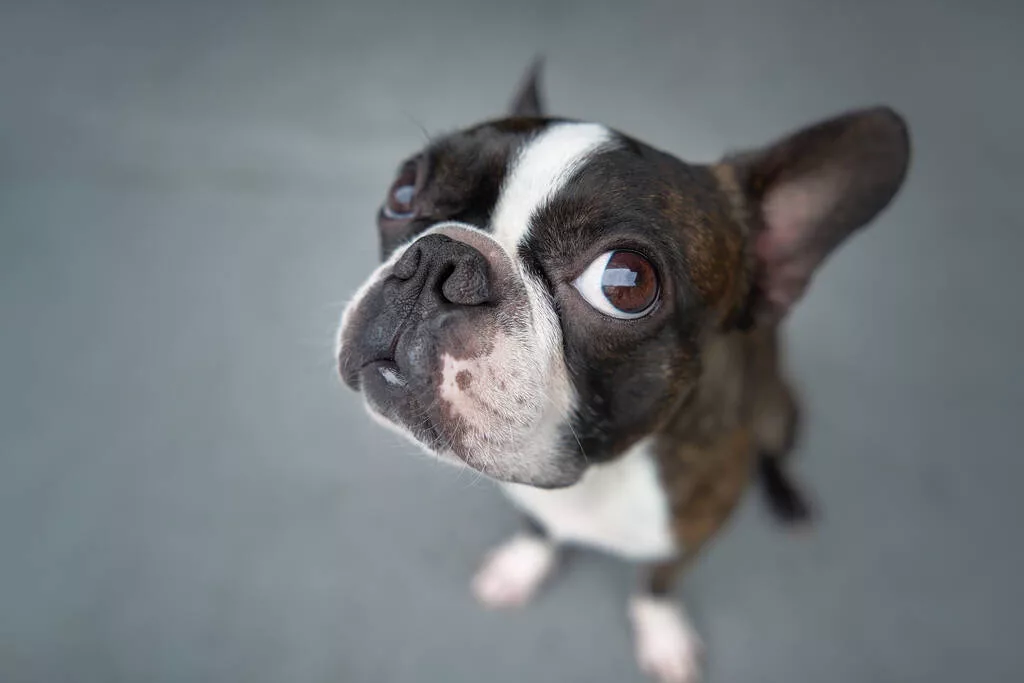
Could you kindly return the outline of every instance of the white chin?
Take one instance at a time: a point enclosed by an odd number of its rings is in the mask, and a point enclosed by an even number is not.
[[[527,455],[520,449],[510,446],[507,450],[473,449],[463,455],[450,448],[440,449],[418,437],[410,428],[383,415],[367,401],[367,411],[375,422],[409,441],[434,460],[459,469],[470,469],[499,483],[526,485],[546,489],[567,487],[578,482],[586,468],[586,462],[578,461],[573,454],[558,455],[557,448],[553,445],[537,454]]]

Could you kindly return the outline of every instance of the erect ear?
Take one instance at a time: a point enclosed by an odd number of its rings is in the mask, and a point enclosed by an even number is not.
[[[539,90],[539,82],[543,64],[542,57],[537,57],[531,63],[523,76],[512,100],[509,110],[509,115],[515,117],[540,117],[545,115]]]
[[[906,123],[899,114],[885,106],[855,111],[821,122],[787,136],[765,148],[722,160],[738,186],[741,202],[751,219],[753,245],[756,256],[754,297],[749,313],[759,322],[778,322],[803,295],[816,269],[851,234],[869,222],[890,203],[902,184],[909,164],[910,142]]]

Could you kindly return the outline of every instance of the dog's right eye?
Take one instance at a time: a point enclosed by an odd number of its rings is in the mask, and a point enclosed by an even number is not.
[[[648,259],[638,252],[627,250],[617,250],[604,253],[592,262],[573,284],[585,300],[599,312],[617,319],[637,319],[649,314],[657,302],[660,289],[656,271]]]
[[[407,163],[390,188],[383,209],[384,217],[394,220],[404,220],[414,217],[416,213],[415,202],[417,187],[418,165],[414,163]]]

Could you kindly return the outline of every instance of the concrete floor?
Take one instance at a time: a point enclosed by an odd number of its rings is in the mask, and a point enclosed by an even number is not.
[[[917,150],[908,185],[894,207],[832,260],[790,323],[791,363],[810,407],[799,467],[825,514],[813,535],[793,538],[773,528],[755,497],[679,589],[709,645],[709,682],[1004,682],[1021,675],[1024,622],[1022,305],[1024,111],[1020,86],[1024,11],[992,2],[772,2],[659,3],[518,1],[483,9],[478,3],[210,2],[37,2],[0,8],[0,680],[5,683],[637,681],[624,609],[633,576],[627,567],[593,554],[574,561],[534,606],[512,614],[485,613],[472,603],[466,585],[481,554],[516,526],[515,516],[491,484],[431,464],[372,423],[332,373],[331,336],[342,303],[371,268],[377,251],[372,217],[400,157],[420,146],[422,132],[453,128],[499,112],[529,57],[546,52],[550,100],[558,113],[601,120],[693,160],[704,160],[848,107],[884,101],[906,113]]]

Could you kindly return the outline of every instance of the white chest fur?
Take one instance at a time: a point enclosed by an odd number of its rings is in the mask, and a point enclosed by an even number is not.
[[[620,458],[610,463],[591,467],[577,484],[567,488],[548,490],[513,484],[503,484],[505,492],[517,506],[541,524],[555,541],[586,545],[634,560],[652,560],[666,558],[676,553],[677,549],[671,530],[671,521],[666,497],[658,478],[657,465],[645,439]]]

